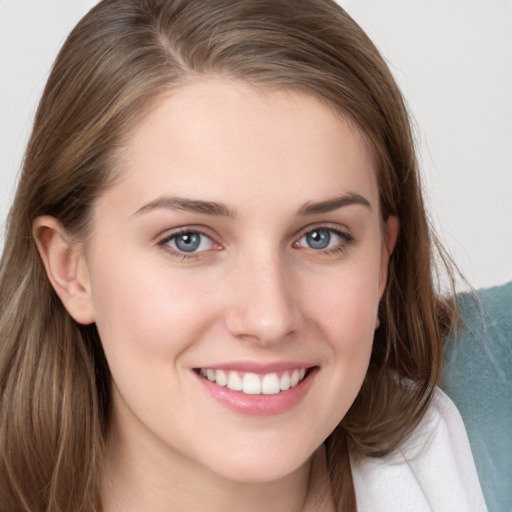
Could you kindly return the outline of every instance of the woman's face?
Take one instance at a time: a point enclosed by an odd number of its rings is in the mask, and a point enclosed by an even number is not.
[[[119,443],[139,457],[201,470],[206,469],[231,480],[254,482],[277,479],[301,467],[343,418],[358,393],[369,363],[379,301],[385,285],[388,259],[387,238],[392,244],[396,227],[391,219],[387,236],[379,214],[379,196],[373,159],[357,129],[327,106],[311,96],[289,91],[262,92],[240,83],[210,79],[171,92],[132,130],[120,157],[121,179],[95,203],[92,235],[85,248],[86,273],[91,305],[113,378],[114,416],[113,428]]]

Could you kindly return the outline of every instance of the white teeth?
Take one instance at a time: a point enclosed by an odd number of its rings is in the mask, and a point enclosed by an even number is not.
[[[250,372],[245,373],[236,371],[217,370],[201,368],[199,374],[210,381],[234,391],[241,391],[245,394],[254,395],[262,394],[267,395],[277,394],[282,391],[285,391],[295,386],[304,379],[306,372],[306,368],[296,369],[292,371],[284,371],[280,378],[276,372],[262,375]]]
[[[289,389],[291,387],[290,376],[288,372],[284,372],[280,380],[280,389],[284,391],[285,390]]]
[[[238,373],[236,372],[231,371],[228,378],[227,385],[228,388],[234,391],[243,391],[242,380]]]
[[[256,374],[252,373],[246,373],[243,378],[243,390],[244,394],[249,394],[253,395],[257,394],[261,394],[261,383],[260,379]]]
[[[261,382],[261,390],[262,394],[270,395],[279,393],[281,391],[280,386],[280,381],[278,377],[274,372],[270,374],[266,374],[263,378]]]
[[[221,370],[217,370],[216,373],[216,383],[220,386],[226,386],[227,384],[227,376],[225,372]]]

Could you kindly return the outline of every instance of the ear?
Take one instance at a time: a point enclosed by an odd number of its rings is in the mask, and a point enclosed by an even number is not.
[[[88,270],[83,251],[83,244],[76,242],[63,227],[58,220],[50,216],[42,216],[35,219],[33,223],[33,234],[51,284],[68,312],[78,323],[87,324],[94,322],[95,317],[90,292]]]
[[[381,258],[381,263],[379,285],[379,293],[381,298],[384,292],[387,282],[389,263],[390,257],[396,245],[399,229],[399,221],[397,216],[389,216],[385,223],[385,227],[383,244]]]

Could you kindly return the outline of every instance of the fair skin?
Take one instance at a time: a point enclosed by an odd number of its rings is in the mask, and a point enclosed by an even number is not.
[[[96,322],[113,378],[114,413],[106,463],[105,511],[278,511],[331,510],[330,500],[318,501],[326,476],[321,444],[344,416],[360,389],[369,361],[379,301],[385,287],[388,261],[398,230],[396,218],[381,221],[375,166],[362,136],[347,120],[313,97],[292,91],[261,91],[244,84],[207,78],[168,93],[132,130],[119,157],[120,179],[94,204],[91,236],[77,244],[53,217],[37,218],[33,229],[51,281],[70,314],[80,323]]]

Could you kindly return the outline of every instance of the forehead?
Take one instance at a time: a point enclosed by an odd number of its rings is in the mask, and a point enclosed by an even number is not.
[[[220,195],[238,192],[246,197],[273,192],[276,200],[291,197],[340,194],[357,187],[359,193],[374,197],[377,191],[375,167],[371,153],[360,131],[348,120],[328,105],[312,95],[290,90],[268,90],[254,87],[243,82],[214,79],[205,79],[170,91],[157,99],[149,112],[138,121],[125,138],[119,157],[122,184],[132,184],[132,193],[142,200],[160,190],[160,194],[185,195],[193,197],[198,188],[212,200],[218,200]]]

